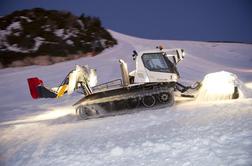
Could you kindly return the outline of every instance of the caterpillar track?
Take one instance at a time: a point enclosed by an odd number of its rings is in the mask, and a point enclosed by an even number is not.
[[[76,114],[82,119],[86,119],[99,118],[109,116],[119,115],[131,112],[134,112],[141,109],[134,109],[143,107],[150,108],[156,105],[160,105],[171,106],[174,104],[174,96],[173,92],[175,88],[176,83],[146,83],[148,84],[130,85],[132,86],[123,87],[112,90],[97,92],[83,98],[73,105],[76,106]]]

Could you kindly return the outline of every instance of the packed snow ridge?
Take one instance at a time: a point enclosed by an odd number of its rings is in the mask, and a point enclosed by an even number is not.
[[[50,99],[32,100],[29,93],[26,78],[37,76],[44,80],[48,87],[52,87],[58,85],[68,72],[74,68],[75,64],[88,65],[92,68],[96,68],[99,84],[120,77],[119,59],[124,59],[128,64],[130,72],[134,69],[134,62],[131,56],[132,50],[152,49],[156,46],[161,44],[171,48],[183,48],[186,52],[185,60],[178,65],[181,76],[181,82],[188,84],[202,80],[206,74],[222,71],[227,71],[235,74],[238,80],[243,82],[241,88],[242,92],[250,93],[252,88],[252,72],[251,59],[252,45],[247,44],[194,42],[188,41],[151,40],[137,38],[110,31],[115,38],[119,41],[118,45],[103,52],[95,57],[83,58],[47,66],[35,66],[16,68],[9,68],[0,70],[0,109],[1,113],[0,120],[0,165],[77,165],[97,166],[106,165],[161,165],[207,166],[218,165],[229,165],[234,166],[241,165],[250,166],[252,162],[252,100],[251,96],[234,100],[225,100],[204,102],[190,101],[177,102],[174,107],[162,108],[157,108],[141,111],[137,113],[84,121],[77,120],[72,104],[82,97],[78,93],[58,99]]]

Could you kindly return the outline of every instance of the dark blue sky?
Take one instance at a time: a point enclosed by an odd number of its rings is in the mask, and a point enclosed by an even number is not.
[[[103,25],[107,28],[120,32],[140,37],[155,39],[167,39],[190,40],[217,41],[230,41],[247,42],[252,43],[252,0],[0,0],[0,15],[6,15],[18,9],[27,9],[36,7],[40,7],[48,9],[66,10],[78,15],[85,13],[86,15],[97,16],[101,18]]]

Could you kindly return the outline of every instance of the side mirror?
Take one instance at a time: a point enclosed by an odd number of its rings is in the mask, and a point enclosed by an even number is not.
[[[174,60],[176,64],[180,62],[180,61],[184,59],[185,55],[185,51],[182,49],[176,49],[176,54],[178,55],[174,56]]]

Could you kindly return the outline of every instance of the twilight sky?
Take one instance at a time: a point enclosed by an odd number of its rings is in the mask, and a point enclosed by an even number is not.
[[[40,7],[48,9],[65,10],[69,11],[76,15],[79,15],[84,12],[86,15],[97,16],[102,20],[103,25],[107,28],[130,35],[146,38],[155,39],[166,39],[189,40],[216,41],[230,41],[247,42],[252,43],[252,0],[0,0],[0,15],[4,16],[16,10],[27,9],[36,7]]]

